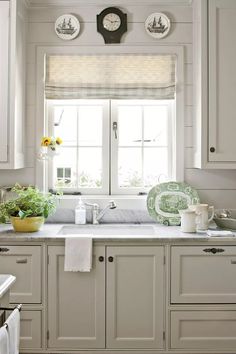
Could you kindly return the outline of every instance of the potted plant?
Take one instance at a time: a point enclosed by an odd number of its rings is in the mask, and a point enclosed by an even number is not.
[[[5,223],[10,220],[12,224],[15,231],[20,232],[31,232],[38,231],[43,224],[46,218],[50,215],[54,213],[56,209],[56,197],[50,193],[45,194],[39,191],[40,190],[31,186],[27,187],[23,187],[17,184],[10,190],[18,195],[15,199],[9,200],[0,204],[0,222]]]

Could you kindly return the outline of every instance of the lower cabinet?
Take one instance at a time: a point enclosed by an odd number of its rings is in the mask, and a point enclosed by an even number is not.
[[[125,247],[107,247],[107,298],[106,325],[106,338],[107,348],[149,348],[158,349],[163,348],[164,314],[164,251],[163,247]]]
[[[195,311],[187,310],[189,311],[171,311],[171,349],[184,349],[227,350],[231,350],[236,348],[236,311],[220,311],[216,310],[208,311],[199,310]]]
[[[49,261],[48,270],[48,327],[49,333],[48,344],[48,348],[65,349],[92,348],[105,348],[105,247],[101,247],[97,246],[93,247],[93,264],[91,272],[64,272],[64,256],[65,250],[64,246],[48,246]]]
[[[170,321],[171,337],[170,342],[171,349],[210,350],[223,352],[229,350],[235,350],[236,346],[236,267],[236,246],[211,245],[207,244],[203,246],[171,246],[171,265],[170,270],[171,290]]]
[[[164,264],[164,247],[113,247],[95,246],[93,250],[93,264],[92,271],[88,273],[64,272],[64,246],[49,246],[48,287],[48,326],[49,334],[48,345],[49,349],[63,349],[67,350],[89,348],[106,349],[126,348],[140,349],[144,348],[151,349],[163,348],[164,312],[164,274],[163,270]]]
[[[21,351],[23,350],[30,349],[28,350],[35,349],[40,349],[42,346],[42,322],[41,311],[33,311],[23,310],[21,311],[20,332],[20,347]]]

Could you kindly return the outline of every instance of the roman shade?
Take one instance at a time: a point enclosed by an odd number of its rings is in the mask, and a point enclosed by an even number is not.
[[[176,57],[172,55],[136,54],[118,54],[114,55],[51,55],[46,57],[46,68],[45,95],[47,99],[84,99],[88,98],[95,99],[106,99],[110,98],[115,99],[173,99],[175,96],[175,63]]]

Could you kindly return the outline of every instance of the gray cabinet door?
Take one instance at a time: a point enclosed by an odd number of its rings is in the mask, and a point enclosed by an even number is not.
[[[214,350],[214,353],[221,350],[225,351],[228,350],[233,350],[235,353],[236,343],[236,311],[212,310],[213,311],[193,310],[188,310],[184,311],[171,311],[171,349],[212,350]]]
[[[163,331],[164,327],[163,323],[164,307],[164,282],[163,278],[164,270],[164,252],[163,247],[132,247],[127,246],[125,247],[107,247],[107,324],[106,328],[107,342],[107,348],[147,348],[163,348]]]
[[[11,274],[16,276],[16,281],[13,285],[10,290],[10,303],[27,303],[32,304],[41,303],[42,281],[41,246],[16,246],[2,245],[1,247],[3,251],[0,250],[0,267],[1,273]]]
[[[236,126],[235,111],[236,91],[235,87],[236,65],[235,67],[236,57],[235,28],[236,8],[236,1],[228,0],[211,0],[208,2],[209,6],[209,67],[209,145],[208,154],[210,162],[226,162],[231,163],[236,161],[236,149],[235,136]]]
[[[48,324],[49,334],[48,347],[51,349],[65,349],[65,350],[85,348],[105,348],[105,258],[103,262],[99,261],[99,257],[105,257],[105,247],[101,246],[93,247],[93,264],[91,272],[64,272],[64,254],[65,250],[64,246],[48,246],[49,259],[48,272]]]
[[[205,246],[196,246],[192,247],[186,246],[173,246],[171,249],[171,303],[206,303],[210,304],[215,303],[236,303],[236,247],[228,246],[214,246],[205,244]]]
[[[42,316],[41,311],[37,311],[23,310],[21,311],[20,322],[20,348],[23,352],[23,349],[40,349],[42,346]]]

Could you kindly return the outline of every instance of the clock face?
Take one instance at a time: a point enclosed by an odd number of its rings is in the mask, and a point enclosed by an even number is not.
[[[119,16],[117,14],[113,13],[108,13],[103,19],[103,26],[107,31],[111,31],[112,32],[117,30],[121,25],[121,20]]]

